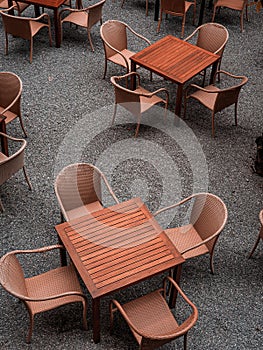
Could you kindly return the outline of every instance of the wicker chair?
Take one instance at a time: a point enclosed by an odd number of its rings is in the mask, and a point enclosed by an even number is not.
[[[209,85],[204,88],[194,84],[192,84],[185,90],[184,101],[184,117],[186,114],[187,99],[194,98],[206,107],[212,111],[212,136],[214,137],[215,134],[214,129],[214,118],[216,113],[234,104],[235,106],[235,125],[237,125],[237,107],[239,94],[241,89],[247,82],[248,78],[244,76],[236,76],[227,72],[223,71],[218,71],[215,77],[221,74],[233,78],[233,80],[240,80],[240,83],[236,85],[233,85],[227,88],[220,88],[214,85],[216,84]],[[189,89],[194,88],[197,90],[193,93],[189,93]]]
[[[15,10],[17,11],[19,16],[20,16],[23,11],[28,7],[31,5],[25,3],[16,1],[15,0],[13,1],[14,9]],[[0,9],[8,9],[9,7],[8,0],[0,0]]]
[[[259,216],[261,226],[260,229],[257,239],[251,252],[249,256],[249,258],[251,258],[253,254],[259,243],[260,239],[262,239],[263,241],[263,210],[261,210]]]
[[[218,62],[218,70],[220,70],[221,62],[225,47],[229,38],[229,34],[227,29],[223,25],[216,23],[205,23],[194,30],[195,31],[184,40],[186,41],[190,41],[192,42],[195,38],[195,45],[206,50],[219,55],[220,59]],[[206,74],[206,69],[203,75],[203,86],[204,86]]]
[[[177,1],[171,0],[161,0],[160,3],[160,15],[157,28],[157,33],[159,33],[162,20],[162,16],[164,12],[167,16],[169,14],[173,16],[182,17],[182,21],[181,38],[183,38],[184,34],[185,22],[186,18],[186,14],[191,6],[193,5],[193,25],[195,24],[196,6],[196,0],[192,2],[187,1],[183,0],[175,0]]]
[[[22,82],[20,78],[15,74],[11,72],[0,72],[0,117],[5,117],[4,121],[6,125],[14,120],[14,119],[19,118],[20,124],[26,138],[27,134],[24,127],[22,118],[21,113],[21,102],[22,86]]]
[[[67,22],[86,28],[90,45],[93,52],[94,52],[94,47],[92,41],[90,31],[91,33],[91,29],[96,23],[100,22],[101,25],[102,23],[102,8],[105,3],[106,0],[103,0],[99,2],[88,7],[82,9],[78,9],[66,8],[61,10],[59,14],[59,16],[61,24]],[[62,19],[62,14],[66,12],[70,12],[69,13],[66,17]],[[62,36],[62,31],[61,34]]]
[[[166,229],[165,232],[175,246],[185,259],[189,259],[201,255],[208,253],[210,254],[210,268],[212,273],[214,273],[213,258],[215,245],[221,232],[226,224],[228,214],[227,213],[227,209],[223,201],[218,197],[209,193],[198,193],[190,196],[180,202],[165,208],[159,210],[153,215],[155,216],[166,210],[177,207],[186,203],[191,206],[191,211],[189,224],[179,227]]]
[[[130,57],[136,53],[129,50],[128,45],[127,30],[136,36],[144,41],[149,45],[151,44],[149,40],[137,33],[130,27],[126,23],[115,20],[111,20],[102,24],[100,29],[100,33],[103,43],[105,55],[105,60],[104,79],[107,71],[107,62],[108,60],[116,64],[126,68],[126,72],[129,73],[131,69]]]
[[[32,63],[33,49],[33,37],[38,33],[41,28],[47,27],[49,32],[49,42],[51,47],[52,45],[51,31],[50,20],[49,15],[45,13],[40,16],[36,18],[32,18],[26,17],[15,16],[8,14],[8,11],[15,7],[13,6],[8,9],[0,11],[2,16],[3,24],[5,32],[5,54],[8,55],[8,33],[16,37],[20,37],[30,41],[30,63]],[[40,22],[40,20],[46,18],[48,22],[47,24]]]
[[[17,139],[0,132],[0,137],[9,140],[19,143],[23,144],[22,145],[15,153],[9,156],[5,155],[4,153],[0,152],[0,185],[1,185],[5,182],[13,175],[21,169],[23,169],[24,174],[25,178],[30,190],[32,190],[32,187],[29,178],[28,178],[24,164],[24,153],[26,145],[26,141],[23,139]],[[1,211],[4,211],[4,207],[0,199],[0,207]]]
[[[63,222],[63,218],[67,221],[71,220],[89,213],[94,212],[103,208],[102,204],[101,181],[104,182],[110,194],[116,203],[119,203],[104,174],[97,168],[94,165],[85,163],[75,163],[77,164],[72,164],[66,167],[57,175],[54,186],[55,186],[55,191],[61,211]]]
[[[34,316],[39,313],[53,309],[69,303],[81,302],[83,306],[83,321],[84,329],[87,329],[86,313],[87,311],[87,303],[86,298],[81,289],[76,272],[72,264],[67,266],[60,267],[53,269],[41,274],[26,278],[22,267],[17,256],[22,255],[29,254],[44,253],[56,249],[65,249],[61,244],[32,250],[16,250],[8,253],[3,256],[0,261],[0,282],[4,289],[12,295],[22,301],[25,305],[29,314],[30,326],[26,340],[28,344],[31,340],[34,323]]]
[[[247,4],[248,0],[216,0],[214,4],[212,20],[213,23],[214,21],[217,9],[220,9],[221,7],[228,8],[235,10],[240,12],[240,20],[241,32],[243,32],[243,19],[245,10],[246,8],[246,18],[248,21]]]
[[[112,333],[113,325],[114,312],[118,310],[126,321],[139,345],[139,350],[146,350],[155,349],[184,335],[184,349],[186,350],[187,346],[187,336],[188,332],[195,324],[198,318],[198,311],[196,307],[187,297],[174,280],[169,277],[165,277],[163,288],[122,305],[117,300],[112,300],[110,304],[110,328]],[[192,309],[191,313],[184,322],[179,325],[169,307],[166,301],[167,296],[166,295],[167,285],[168,280],[180,294],[188,306],[189,305]]]
[[[149,0],[146,0],[146,16],[148,16],[148,9],[149,5],[148,7],[149,3]],[[122,8],[125,2],[125,0],[122,0],[121,7]]]
[[[149,92],[140,85],[140,77],[138,73],[132,72],[122,76],[115,76],[111,77],[111,83],[113,84],[115,91],[115,103],[114,112],[112,120],[112,124],[114,124],[116,114],[117,110],[117,105],[119,104],[126,109],[132,113],[137,119],[137,126],[135,134],[135,137],[137,137],[141,121],[141,117],[142,113],[148,110],[154,105],[160,103],[164,103],[165,107],[165,118],[167,112],[169,97],[168,92],[165,88],[161,88],[153,92]],[[137,84],[136,89],[132,90],[133,80],[137,78]],[[166,97],[165,100],[157,95],[161,93],[164,93]],[[123,86],[120,84],[124,82]]]

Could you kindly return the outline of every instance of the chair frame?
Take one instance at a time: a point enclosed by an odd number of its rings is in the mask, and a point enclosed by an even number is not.
[[[147,43],[149,45],[151,45],[151,43],[148,39],[134,31],[131,27],[124,22],[116,20],[109,20],[105,22],[101,26],[100,30],[100,34],[103,42],[104,51],[105,55],[105,61],[104,74],[103,79],[105,79],[107,71],[107,62],[108,60],[116,64],[115,62],[111,61],[110,57],[107,56],[107,47],[112,50],[117,54],[118,54],[123,58],[124,62],[124,64],[118,64],[126,68],[126,73],[128,73],[131,71],[130,68],[130,63],[122,52],[115,48],[109,43],[107,41],[103,33],[104,28],[107,24],[112,23],[119,23],[122,25],[137,37],[141,39]],[[152,76],[150,76],[150,79],[152,79]]]
[[[251,258],[255,251],[259,243],[260,239],[262,239],[263,241],[263,210],[261,210],[259,214],[259,218],[261,225],[258,236],[254,245],[249,255],[249,258]]]
[[[219,235],[224,228],[227,220],[228,214],[227,208],[223,201],[217,196],[213,194],[209,193],[197,193],[191,195],[184,199],[170,206],[160,209],[153,214],[153,216],[156,216],[165,211],[168,210],[178,207],[183,204],[191,200],[200,196],[204,196],[208,197],[213,198],[219,202],[223,209],[224,215],[224,219],[221,224],[219,228],[210,236],[202,241],[202,242],[192,245],[181,251],[179,252],[183,255],[186,253],[191,251],[203,245],[207,245],[208,242],[210,246],[206,248],[208,248],[210,256],[210,269],[212,274],[214,274],[214,262],[213,264],[214,256],[214,252],[215,246],[219,237]]]
[[[14,4],[13,5],[15,10],[17,11],[19,16],[21,16],[22,12],[31,5],[29,4],[24,3],[14,0],[13,1],[13,3],[16,3]],[[1,3],[5,1],[4,0],[1,2],[0,0],[0,8],[3,9],[7,9],[9,8],[8,4],[8,0],[7,1],[7,6],[2,8]]]
[[[215,129],[214,124],[215,114],[228,107],[234,104],[235,106],[235,124],[237,127],[237,111],[238,99],[241,88],[247,83],[248,79],[246,76],[238,76],[222,70],[219,70],[215,75],[213,84],[205,87],[197,86],[199,85],[193,84],[189,85],[185,90],[184,95],[184,119],[186,115],[187,100],[192,97],[192,94],[188,93],[191,87],[209,94],[217,94],[213,109],[208,108],[212,111],[212,137],[216,136],[215,135]],[[220,74],[224,74],[235,79],[239,79],[242,81],[238,84],[228,88],[220,89],[209,89],[209,87],[214,86],[216,79]],[[222,105],[221,100],[221,94],[227,93],[227,92],[231,93],[231,92],[235,93],[236,97],[236,101],[232,103],[227,102],[227,104]],[[197,100],[202,104],[204,103]]]
[[[69,221],[69,218],[62,202],[58,187],[59,187],[58,183],[60,176],[62,176],[68,169],[80,166],[87,166],[92,168],[100,177],[103,181],[105,185],[111,196],[118,205],[119,201],[116,196],[108,182],[105,176],[97,167],[92,164],[88,163],[75,163],[67,166],[62,169],[58,174],[55,181],[54,186],[56,196],[60,207],[61,215],[61,221],[63,222],[64,220]]]
[[[4,16],[11,18],[15,18],[20,21],[23,22],[31,22],[29,21],[41,23],[41,22],[38,21],[46,17],[48,23],[42,23],[43,25],[35,34],[36,35],[40,29],[46,27],[48,28],[49,36],[49,43],[51,47],[52,45],[51,28],[51,24],[49,15],[46,13],[41,14],[40,16],[36,18],[26,17],[14,16],[9,14],[8,12],[16,7],[14,6],[11,7],[5,10],[1,10],[0,13]],[[25,37],[21,36],[16,30],[15,33],[10,33],[6,30],[4,21],[3,20],[3,25],[5,29],[5,54],[8,55],[8,34],[15,35],[30,41],[30,63],[32,63],[33,51],[33,41],[34,35],[32,37],[32,32],[30,27],[30,34],[31,34],[30,38]]]
[[[62,245],[54,245],[52,246],[48,246],[37,249],[25,250],[15,250],[5,254],[0,260],[0,282],[3,288],[9,293],[23,302],[29,314],[30,324],[27,337],[25,342],[30,343],[33,331],[34,321],[34,315],[37,314],[33,312],[27,302],[46,302],[68,296],[77,296],[82,298],[83,310],[83,327],[86,331],[87,327],[87,322],[86,318],[87,310],[87,300],[86,296],[78,291],[71,291],[65,292],[61,294],[53,294],[55,295],[39,298],[32,298],[18,293],[9,288],[6,284],[5,278],[1,271],[1,265],[5,264],[5,260],[13,256],[27,254],[31,254],[40,253],[42,254],[55,249],[66,250]],[[72,301],[66,302],[63,305],[70,303],[72,303]],[[40,311],[36,313],[43,312],[44,311]],[[74,302],[80,302],[79,300]]]
[[[140,84],[141,82],[139,74],[135,72],[131,72],[121,76],[115,76],[111,77],[111,82],[115,88],[121,90],[125,93],[129,94],[131,96],[131,101],[126,102],[126,101],[118,103],[116,100],[116,93],[115,96],[114,112],[112,120],[112,126],[114,123],[117,111],[117,105],[119,104],[123,105],[127,109],[125,105],[130,102],[132,104],[137,103],[135,104],[140,104],[139,110],[137,111],[132,108],[135,111],[128,110],[137,117],[137,125],[135,133],[135,137],[137,137],[139,130],[141,122],[141,117],[142,115],[140,97],[145,97],[149,99],[158,94],[163,92],[166,96],[166,100],[162,99],[158,102],[154,103],[149,102],[149,106],[145,106],[145,111],[152,107],[154,104],[162,102],[165,104],[165,120],[166,118],[169,100],[169,95],[168,90],[164,88],[160,88],[152,92],[147,92],[147,90],[141,88]],[[132,80],[137,78],[137,88],[134,90],[128,88],[128,80],[129,76],[131,79],[131,84],[133,84]],[[118,81],[122,79],[126,79],[126,88],[118,84]]]
[[[19,150],[17,150],[14,154],[10,156],[5,158],[4,160],[0,161],[0,168],[4,167],[8,169],[8,175],[3,177],[4,173],[2,169],[1,172],[0,185],[1,185],[22,168],[23,170],[24,176],[28,185],[29,189],[32,190],[32,186],[28,176],[26,170],[24,163],[24,151],[27,143],[26,140],[12,137],[0,132],[0,136],[13,141],[22,143],[22,145]],[[0,209],[2,212],[5,210],[0,198]],[[10,168],[10,162],[14,167],[15,168],[11,169]],[[10,170],[12,174],[10,176]]]
[[[101,0],[99,2],[89,6],[88,7],[79,9],[67,8],[62,9],[59,13],[59,17],[61,28],[62,30],[62,23],[66,22],[73,23],[75,22],[67,21],[67,17],[63,18],[64,19],[61,18],[63,13],[67,12],[74,13],[82,13],[86,12],[87,14],[87,26],[83,27],[87,29],[88,39],[92,50],[94,53],[94,47],[91,36],[91,28],[99,21],[102,26],[102,8],[106,0]],[[100,18],[94,22],[92,21],[90,24],[90,18],[89,13],[100,6],[101,8]],[[61,29],[61,39],[62,41],[63,34]]]
[[[154,349],[180,337],[184,335],[184,350],[186,350],[187,346],[187,338],[188,332],[194,325],[197,321],[198,317],[198,309],[190,300],[185,294],[179,286],[171,277],[168,276],[164,278],[163,287],[156,291],[162,295],[163,299],[167,300],[167,292],[168,288],[167,284],[170,283],[179,293],[182,297],[185,302],[192,308],[192,312],[190,316],[180,325],[178,327],[172,334],[170,333],[166,335],[158,335],[148,334],[143,332],[132,322],[124,309],[120,303],[116,299],[111,300],[110,305],[110,333],[113,334],[114,313],[118,310],[132,331],[142,337],[139,347],[140,350],[147,350]],[[157,322],[162,321],[157,318]],[[139,307],[138,310],[139,313]]]

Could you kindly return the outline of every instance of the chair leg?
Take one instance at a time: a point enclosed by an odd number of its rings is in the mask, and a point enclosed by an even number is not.
[[[252,253],[250,253],[248,258],[251,258],[254,252],[257,247],[258,244],[260,240],[260,235],[259,235],[255,243],[251,252]]]
[[[110,125],[113,125],[115,120],[117,109],[117,103],[115,103],[114,107],[114,111],[112,120],[112,124]]]
[[[157,27],[157,33],[159,33],[160,29],[160,27],[162,19],[162,9],[160,12],[160,15]]]
[[[87,303],[85,300],[83,303],[83,326],[84,330],[85,330],[89,329],[87,327]]]
[[[137,137],[139,130],[141,119],[141,114],[140,114],[137,119],[137,125],[135,135],[135,139]]]
[[[30,42],[30,63],[32,63],[33,48],[33,37],[31,37]]]
[[[107,59],[105,55],[105,61],[104,70],[104,74],[103,79],[105,79],[107,70]]]
[[[24,126],[23,121],[21,115],[19,115],[19,119],[21,127],[23,131],[25,138],[27,138],[27,134],[25,129]]]
[[[148,0],[146,0],[146,16],[148,16]]]
[[[91,37],[90,30],[89,28],[88,30],[88,39],[92,50],[94,53],[94,48]]]
[[[181,35],[181,39],[182,39],[184,35],[185,23],[186,18],[186,14],[184,14],[182,21],[182,26]]]
[[[184,350],[187,350],[187,334],[189,333],[185,333],[184,336]]]
[[[204,88],[205,83],[206,73],[206,69],[204,69],[203,74],[202,88],[203,86]]]
[[[214,126],[214,118],[215,114],[213,110],[212,112],[212,135],[213,139],[215,135]]]
[[[8,55],[8,35],[9,34],[5,33],[5,55]]]
[[[212,18],[211,22],[214,22],[216,11],[217,7],[215,6],[214,6]]]
[[[49,44],[51,48],[52,46],[52,40],[51,29],[49,25],[48,29],[49,35]],[[62,41],[62,25],[61,27],[61,43]]]
[[[243,32],[243,11],[241,11],[240,23],[241,25],[241,32]]]
[[[30,190],[32,190],[32,186],[26,171],[25,166],[23,166],[23,170],[24,174],[26,180]]]
[[[5,210],[1,200],[0,198],[0,208],[1,212],[4,212]]]
[[[214,249],[210,254],[210,269],[212,274],[214,275]]]
[[[33,330],[34,322],[34,316],[29,309],[28,309],[30,321],[30,324],[28,334],[26,340],[27,343],[30,343],[31,341],[32,334]]]

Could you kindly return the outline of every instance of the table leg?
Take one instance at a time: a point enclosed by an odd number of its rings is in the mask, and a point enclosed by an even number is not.
[[[158,21],[159,19],[159,14],[160,0],[155,0],[154,15],[154,21]]]
[[[8,156],[8,141],[6,137],[1,137],[1,147],[3,154],[6,154],[4,155]],[[5,117],[0,117],[0,132],[5,133],[6,135],[6,130]]]
[[[215,75],[217,71],[218,63],[218,62],[217,60],[214,64],[213,62],[210,78],[210,84],[213,84],[214,83]]]
[[[136,88],[136,77],[132,76],[131,79],[131,86],[132,90],[135,90]],[[136,72],[136,66],[135,62],[131,60],[131,72]]]
[[[182,84],[178,84],[176,100],[175,112],[176,116],[180,117],[181,111],[182,100],[183,94],[183,86]]]
[[[59,21],[58,10],[56,7],[54,10],[54,21],[55,37],[56,46],[58,49],[61,45],[61,27]]]
[[[173,276],[172,276],[174,280],[175,280],[178,285],[180,285],[180,281],[182,268],[182,264],[180,264],[175,267],[173,271]],[[173,286],[171,291],[169,303],[170,308],[174,308],[175,306],[177,296],[178,292]]]
[[[205,1],[207,0],[201,0],[201,2],[199,16],[198,26],[202,25],[203,21],[203,19],[205,8]]]
[[[34,5],[35,16],[38,17],[40,16],[40,9],[39,5]]]
[[[100,299],[98,298],[94,298],[96,299],[92,299],[92,310],[93,328],[93,339],[95,344],[100,342]]]

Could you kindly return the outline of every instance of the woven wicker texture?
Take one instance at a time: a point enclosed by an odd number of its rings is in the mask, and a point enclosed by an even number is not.
[[[103,174],[93,165],[85,163],[77,163],[65,167],[58,175],[55,182],[55,191],[62,212],[64,217],[67,221],[84,215],[90,212],[93,212],[103,208],[102,204],[101,185],[101,179],[105,182],[106,186],[116,203],[119,203],[116,197]]]
[[[26,8],[30,6],[29,4],[24,3],[16,1],[13,1],[13,6],[15,6],[14,9],[18,12],[19,16]],[[3,0],[1,1],[0,2],[0,8],[3,9],[8,9],[9,7],[8,0]]]
[[[189,10],[192,5],[193,5],[193,26],[195,22],[196,6],[196,0],[192,2],[181,0],[173,1],[175,0],[161,0],[160,5],[160,15],[157,28],[157,32],[161,31],[160,30],[160,26],[162,21],[162,17],[163,13],[172,15],[173,16],[177,16],[182,17],[182,21],[181,38],[184,36],[184,31],[186,16],[187,11]]]
[[[214,117],[216,113],[234,104],[235,106],[235,123],[237,126],[237,106],[239,95],[241,88],[248,82],[248,78],[244,76],[237,76],[225,71],[218,71],[215,75],[220,76],[224,75],[226,77],[231,77],[233,81],[236,85],[233,85],[227,88],[219,88],[214,85],[210,85],[203,88],[197,85],[192,84],[186,89],[185,94],[185,106],[184,113],[186,116],[187,102],[188,98],[193,98],[208,108],[212,111],[212,136],[214,137],[215,133],[214,128]],[[187,92],[194,87],[196,91],[192,93]],[[240,81],[237,85],[236,82],[239,80]]]
[[[107,60],[126,68],[126,72],[129,73],[131,70],[130,58],[135,52],[129,50],[128,45],[127,30],[138,38],[146,42],[147,45],[150,45],[150,41],[141,35],[137,33],[125,23],[120,21],[114,20],[109,20],[102,24],[100,29],[100,33],[103,43],[105,55],[105,60],[104,79],[107,71]]]
[[[51,47],[52,45],[51,31],[50,20],[49,15],[45,13],[40,16],[36,18],[23,17],[19,16],[15,16],[8,14],[8,11],[15,7],[14,6],[9,9],[0,11],[1,13],[4,28],[5,32],[5,54],[8,55],[8,34],[12,35],[15,37],[20,37],[27,40],[30,40],[30,63],[32,63],[33,51],[33,38],[42,28],[47,27],[49,34],[49,43]],[[44,18],[47,19],[47,24],[39,21]]]
[[[259,214],[259,218],[261,226],[260,229],[259,233],[253,248],[249,256],[249,258],[252,257],[252,256],[260,241],[261,238],[263,241],[263,210],[261,210]]]
[[[114,123],[116,115],[117,109],[117,104],[119,104],[134,115],[137,119],[137,126],[135,134],[135,138],[138,134],[141,118],[141,114],[149,109],[156,104],[163,103],[165,107],[165,118],[168,105],[169,97],[168,91],[163,88],[157,90],[153,92],[149,92],[149,91],[140,86],[140,77],[138,73],[132,72],[122,76],[115,76],[111,77],[111,83],[113,84],[115,92],[115,107],[113,116],[112,120],[112,124]],[[133,79],[136,79],[136,87],[134,90],[131,85],[134,83]],[[162,93],[166,96],[165,100],[157,95]]]
[[[9,156],[7,156],[4,154],[0,152],[0,185],[1,185],[6,181],[13,175],[21,169],[23,169],[24,175],[30,190],[32,187],[29,178],[28,178],[24,164],[24,152],[26,145],[26,141],[22,139],[17,139],[9,136],[3,133],[0,133],[0,138],[4,138],[11,141],[12,142],[17,143],[21,143],[21,147],[13,154]],[[2,203],[0,199],[0,208],[3,212],[4,208]]]
[[[225,225],[227,218],[227,209],[223,201],[218,197],[209,193],[199,193],[191,196],[172,206],[162,209],[154,214],[157,215],[164,211],[183,204],[191,200],[191,213],[189,223],[189,225],[165,230],[165,232],[185,259],[187,259],[210,252],[210,266],[212,273],[214,272],[213,261],[214,248],[218,238]]]
[[[55,308],[69,303],[80,302],[83,304],[83,318],[84,328],[87,329],[86,318],[86,311],[87,307],[86,302],[86,298],[83,294],[74,268],[72,265],[57,268],[36,276],[25,278],[24,273],[17,256],[21,254],[34,254],[56,249],[63,249],[63,247],[56,245],[57,246],[46,247],[38,249],[25,251],[15,251],[8,253],[1,258],[0,263],[0,282],[5,290],[25,303],[26,306],[29,313],[30,323],[29,332],[27,338],[27,342],[30,342],[33,328],[35,314]]]
[[[121,305],[115,300],[112,301],[110,309],[111,313],[111,329],[113,325],[113,313],[118,309],[128,324],[135,338],[139,344],[140,349],[148,350],[158,348],[164,344],[169,342],[181,336],[185,335],[185,343],[186,341],[186,335],[189,330],[196,323],[198,315],[197,307],[189,300],[176,283],[169,277],[167,278],[182,296],[184,300],[192,309],[192,313],[179,325],[176,320],[167,303],[165,295],[166,284],[165,283],[164,288],[148,294],[125,304]],[[184,347],[186,350],[186,342]]]
[[[59,19],[60,17],[61,24],[67,22],[75,24],[76,26],[80,26],[86,28],[88,33],[88,37],[89,41],[92,51],[94,51],[94,47],[92,42],[90,33],[91,29],[95,24],[99,22],[102,24],[102,8],[106,0],[103,0],[99,2],[88,7],[81,9],[74,9],[70,8],[62,9],[59,14]],[[70,12],[67,16],[62,19],[61,15],[66,12]]]
[[[214,4],[213,14],[212,18],[212,22],[214,22],[215,16],[217,9],[220,9],[220,7],[229,8],[240,12],[240,21],[241,33],[243,30],[243,19],[245,8],[246,10],[246,18],[248,21],[247,6],[248,0],[217,0]]]

